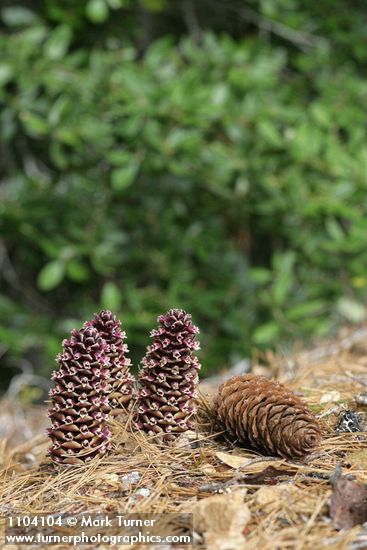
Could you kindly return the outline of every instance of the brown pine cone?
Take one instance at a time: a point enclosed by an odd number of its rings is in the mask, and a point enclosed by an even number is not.
[[[250,447],[269,454],[292,458],[300,457],[310,452],[319,444],[321,435],[321,427],[317,419],[303,402],[281,383],[269,380],[265,377],[247,374],[230,378],[220,386],[218,392],[213,401],[212,409],[219,428],[227,431],[231,437]]]

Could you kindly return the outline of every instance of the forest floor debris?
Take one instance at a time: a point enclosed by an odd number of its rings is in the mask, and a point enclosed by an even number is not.
[[[217,387],[209,379],[202,382],[199,414],[196,431],[188,433],[177,446],[168,448],[157,445],[141,433],[129,433],[123,420],[112,420],[113,452],[91,464],[61,469],[54,468],[46,454],[49,443],[44,433],[46,408],[40,407],[21,413],[18,429],[18,406],[0,401],[0,422],[4,426],[0,443],[0,515],[33,513],[65,514],[98,513],[194,513],[195,541],[199,548],[246,548],[266,550],[312,550],[328,547],[339,550],[355,550],[367,547],[366,527],[354,524],[356,519],[365,517],[364,500],[367,481],[367,432],[334,431],[345,411],[355,412],[366,427],[366,403],[359,397],[367,385],[367,346],[366,331],[359,330],[360,338],[348,333],[316,350],[298,352],[289,357],[267,353],[255,367],[288,385],[309,404],[311,409],[325,424],[325,433],[320,448],[304,460],[295,461],[263,456],[230,443],[226,438],[211,433],[210,397]],[[221,519],[230,513],[230,537]],[[29,546],[6,546],[6,550],[30,549]],[[348,498],[352,489],[352,509],[348,508]],[[61,545],[52,548],[62,550],[69,546]]]

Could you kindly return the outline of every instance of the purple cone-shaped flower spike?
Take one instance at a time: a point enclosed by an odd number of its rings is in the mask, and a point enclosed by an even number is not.
[[[130,372],[131,360],[125,355],[129,352],[128,347],[124,342],[126,335],[121,329],[121,323],[110,311],[106,310],[94,315],[93,319],[85,324],[85,326],[92,326],[97,329],[99,333],[109,346],[110,350],[107,354],[110,360],[110,377],[108,381],[110,388],[109,401],[111,408],[111,415],[115,416],[128,408],[132,401],[135,380]]]
[[[56,464],[77,464],[90,461],[93,457],[103,455],[110,447],[110,433],[107,427],[107,421],[109,409],[108,395],[110,390],[108,382],[110,374],[109,346],[94,327],[84,327],[79,331],[73,329],[70,339],[63,342],[63,352],[57,356],[58,369],[51,374],[56,386],[50,390],[51,405],[48,413],[51,421],[51,428],[47,431],[52,443],[48,453]]]
[[[191,419],[196,410],[195,401],[200,365],[195,353],[200,347],[194,336],[200,331],[191,321],[191,316],[181,309],[171,309],[164,315],[158,316],[158,327],[151,332],[153,342],[147,349],[139,375],[140,388],[138,394],[136,420],[137,426],[149,434],[157,434],[162,441],[172,441],[180,434],[193,427]]]

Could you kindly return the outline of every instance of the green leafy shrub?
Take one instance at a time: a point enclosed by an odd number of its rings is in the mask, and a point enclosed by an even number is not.
[[[69,25],[60,13],[51,15],[52,26],[39,14],[26,10],[14,21],[14,11],[2,12],[7,28],[0,35],[0,221],[2,276],[0,300],[0,340],[9,351],[7,357],[26,356],[50,370],[61,336],[101,307],[121,313],[135,361],[141,357],[148,340],[148,330],[159,311],[173,307],[187,308],[202,328],[202,361],[204,369],[220,367],[250,352],[252,346],[277,345],[290,339],[327,333],[339,320],[360,321],[365,315],[367,249],[364,242],[367,231],[367,156],[365,118],[367,83],[355,64],[344,62],[336,66],[328,37],[315,42],[306,52],[280,42],[275,46],[251,34],[245,41],[204,31],[198,45],[192,37],[156,39],[141,56],[130,32],[130,41],[102,36],[97,46],[79,44],[78,28],[88,29],[88,21],[111,24],[110,12],[102,12],[104,2],[91,1]],[[338,39],[341,60],[346,43]]]

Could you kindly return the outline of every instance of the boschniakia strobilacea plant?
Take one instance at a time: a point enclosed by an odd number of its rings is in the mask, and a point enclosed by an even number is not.
[[[94,315],[93,319],[85,324],[85,326],[92,326],[97,329],[101,337],[106,341],[109,346],[109,351],[106,353],[110,360],[110,377],[107,381],[110,386],[110,392],[108,396],[111,409],[110,415],[114,416],[127,409],[131,403],[133,395],[135,379],[130,372],[131,360],[125,355],[129,352],[128,347],[124,342],[126,335],[121,329],[121,323],[111,311],[106,310]]]
[[[63,341],[63,352],[57,356],[58,369],[53,372],[52,378],[55,382],[55,387],[50,391],[51,405],[48,413],[51,420],[51,427],[47,432],[53,443],[48,452],[54,462],[60,464],[77,464],[90,461],[93,457],[102,455],[110,448],[110,432],[107,426],[109,407],[108,398],[111,360],[108,355],[110,351],[109,346],[94,327],[86,326],[79,330],[72,330],[71,338]]]
[[[200,331],[191,321],[191,315],[180,309],[171,309],[164,315],[158,316],[158,327],[151,332],[152,344],[148,346],[139,375],[140,388],[138,392],[136,422],[138,427],[151,435],[156,434],[163,442],[172,441],[179,435],[192,427],[191,418],[195,411],[196,388],[198,383],[198,372],[200,365],[195,353],[200,347],[194,336]]]

